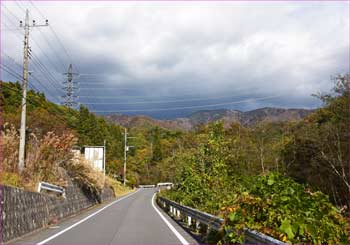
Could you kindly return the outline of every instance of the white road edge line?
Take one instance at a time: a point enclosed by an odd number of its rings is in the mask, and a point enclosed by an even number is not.
[[[154,204],[154,200],[156,195],[156,193],[155,193],[152,198],[151,202],[153,207],[159,215],[169,228],[175,235],[180,241],[183,245],[189,245],[189,242],[177,231],[174,227],[163,215],[155,206]]]
[[[36,243],[36,245],[40,245],[44,244],[57,237],[71,229],[80,224],[84,222],[102,211],[107,208],[122,200],[131,196],[137,193],[140,189],[138,189],[138,190],[125,196],[121,198],[116,200],[109,204],[97,211],[91,214],[83,219],[72,225],[59,232],[52,236],[38,243]]]

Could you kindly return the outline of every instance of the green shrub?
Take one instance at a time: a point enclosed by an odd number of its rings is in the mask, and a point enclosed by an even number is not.
[[[303,186],[286,177],[276,173],[271,173],[268,175],[256,177],[250,182],[251,184],[246,192],[238,193],[230,206],[222,208],[221,212],[225,219],[225,229],[227,233],[223,241],[233,243],[242,241],[241,231],[244,227],[256,230],[272,236],[285,242],[298,243],[309,243],[318,244],[325,243],[330,244],[349,243],[349,239],[345,231],[348,224],[347,221],[333,205],[329,201],[327,196],[320,192],[312,192]]]

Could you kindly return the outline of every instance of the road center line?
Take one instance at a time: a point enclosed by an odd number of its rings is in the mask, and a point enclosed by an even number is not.
[[[109,204],[97,211],[93,213],[81,220],[74,224],[70,226],[50,237],[38,243],[35,244],[37,245],[41,245],[46,243],[57,237],[71,229],[80,224],[84,222],[102,211],[107,208],[122,200],[131,196],[137,193],[140,189],[136,190],[138,191],[129,194],[121,198],[116,200]]]
[[[180,241],[183,245],[189,245],[189,243],[174,227],[163,215],[155,206],[154,204],[154,200],[156,195],[156,193],[155,193],[152,198],[151,202],[153,207],[159,215],[169,228],[175,235]]]

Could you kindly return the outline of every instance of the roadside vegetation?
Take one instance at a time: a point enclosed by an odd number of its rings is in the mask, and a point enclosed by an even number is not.
[[[243,241],[242,232],[243,228],[250,228],[272,236],[285,242],[292,243],[337,244],[350,242],[350,227],[349,212],[350,200],[349,127],[350,123],[349,76],[339,76],[332,93],[317,96],[324,102],[325,106],[301,121],[275,124],[265,122],[250,129],[234,123],[228,129],[220,122],[204,126],[185,137],[184,146],[180,148],[176,156],[163,160],[167,162],[172,162],[176,169],[170,180],[177,184],[174,189],[161,194],[182,204],[223,217],[225,222],[221,235],[216,238],[223,243],[235,243]]]

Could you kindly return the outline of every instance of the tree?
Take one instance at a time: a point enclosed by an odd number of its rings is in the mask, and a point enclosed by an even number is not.
[[[349,107],[350,103],[349,94],[349,74],[336,76],[333,93],[317,95],[324,102],[324,107],[318,110],[301,122],[294,126],[292,130],[292,139],[282,153],[289,175],[301,182],[308,183],[314,188],[319,189],[328,194],[334,202],[339,205],[346,205],[350,206],[350,160],[349,135],[350,115]]]

